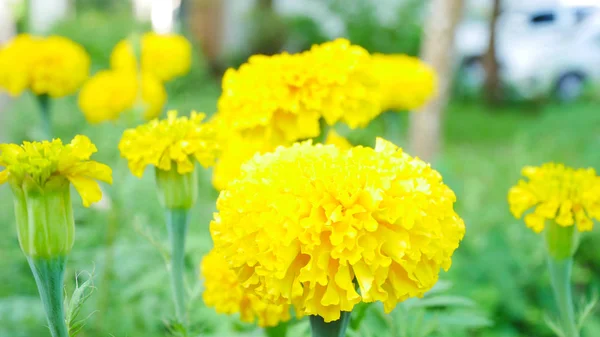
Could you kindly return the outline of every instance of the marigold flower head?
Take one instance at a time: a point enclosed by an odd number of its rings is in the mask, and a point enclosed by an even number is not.
[[[61,181],[68,180],[75,188],[82,198],[85,207],[100,200],[102,195],[100,188],[96,180],[112,183],[111,169],[106,165],[90,160],[91,155],[97,151],[96,147],[86,136],[78,135],[70,143],[65,146],[59,138],[52,141],[32,142],[25,142],[21,145],[11,144],[0,144],[0,165],[6,168],[0,172],[0,184],[8,182],[13,186],[21,186],[25,183],[29,186],[35,186],[42,190],[48,185],[56,184]]]
[[[19,241],[22,249],[26,256],[47,258],[66,255],[70,252],[74,243],[74,221],[70,193],[70,184],[72,184],[80,195],[86,207],[95,202],[100,201],[102,193],[96,180],[112,183],[111,169],[106,165],[90,160],[91,155],[96,152],[96,148],[87,137],[78,135],[69,144],[63,145],[60,139],[40,142],[25,142],[21,145],[11,144],[0,144],[0,165],[6,168],[0,172],[0,184],[9,182],[14,196],[14,207]]]
[[[437,78],[434,70],[428,65],[417,58],[406,55],[398,54],[374,54],[372,57],[372,66],[373,72],[380,82],[382,94],[382,108],[385,110],[391,109],[402,110],[413,110],[421,107],[435,94],[437,85]]]
[[[380,112],[376,78],[370,76],[370,56],[366,50],[343,39],[314,46],[311,50],[297,54],[284,53],[272,56],[257,55],[250,58],[248,62],[236,70],[230,69],[225,73],[222,86],[224,90],[218,102],[219,114],[229,121],[230,127],[241,132],[262,132],[268,141],[280,145],[299,140],[319,136],[319,119],[324,118],[330,125],[341,121],[353,128],[365,125]]]
[[[213,165],[218,149],[216,138],[216,132],[210,124],[202,123],[205,117],[203,113],[192,112],[190,117],[178,117],[177,111],[169,111],[167,119],[161,120],[155,119],[134,129],[129,129],[125,131],[119,144],[121,155],[128,160],[129,168],[135,176],[141,177],[146,166],[151,165],[163,171],[169,171],[175,167],[179,175],[194,171],[194,159],[206,168]]]
[[[245,292],[237,278],[236,274],[229,266],[226,260],[217,252],[213,250],[204,257],[201,264],[201,275],[204,280],[204,287],[203,298],[204,302],[207,306],[214,307],[218,313],[227,314],[234,314],[239,313],[242,321],[252,323],[258,320],[258,325],[262,327],[271,326],[275,326],[290,319],[290,314],[289,305],[276,305],[265,302],[261,300],[255,295]]]
[[[188,40],[184,37],[180,35],[170,34],[164,35],[151,32],[143,35],[141,39],[141,71],[151,73],[159,80],[165,82],[188,73],[191,67],[191,55],[192,47]],[[111,55],[111,68],[118,70],[137,71],[137,63],[133,47],[129,41],[123,40],[116,45]]]
[[[275,152],[256,156],[243,166],[241,176],[228,184],[219,197],[215,216],[210,228],[215,247],[229,263],[245,290],[269,303],[283,305],[292,304],[299,315],[320,315],[327,322],[339,319],[341,311],[350,311],[359,302],[381,301],[389,313],[399,302],[414,296],[421,296],[436,283],[440,268],[447,270],[451,264],[451,257],[465,231],[464,223],[453,209],[455,195],[442,181],[441,176],[427,164],[406,154],[389,142],[379,139],[375,149],[360,146],[344,151],[333,145],[313,145],[309,141],[286,148],[280,147]]]
[[[544,231],[547,220],[552,220],[562,227],[568,227],[576,224],[579,231],[590,231],[593,227],[592,219],[600,220],[600,179],[592,168],[584,169],[575,169],[554,163],[546,163],[539,167],[525,166],[521,172],[526,179],[521,180],[509,190],[508,197],[511,213],[517,218],[521,218],[526,211],[534,207],[533,211],[525,216],[525,224],[537,233]]]
[[[17,95],[27,88],[37,95],[48,95],[52,97],[62,97],[73,93],[78,90],[88,76],[90,64],[89,56],[81,46],[66,38],[58,36],[51,36],[46,38],[34,37],[27,35],[19,35],[0,51],[0,85],[13,95]]]
[[[143,117],[148,120],[153,119],[159,116],[167,99],[167,94],[162,83],[149,74],[143,74],[139,77],[136,73],[123,71],[104,70],[97,73],[84,84],[79,96],[79,106],[88,122],[94,124],[110,121],[115,121],[125,112],[134,108],[138,101],[144,110]]]

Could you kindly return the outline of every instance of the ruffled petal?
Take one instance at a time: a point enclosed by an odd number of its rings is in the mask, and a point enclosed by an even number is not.
[[[86,177],[80,176],[68,176],[68,178],[82,198],[83,204],[85,207],[89,207],[93,203],[100,201],[102,198],[102,192],[98,183],[94,180]]]

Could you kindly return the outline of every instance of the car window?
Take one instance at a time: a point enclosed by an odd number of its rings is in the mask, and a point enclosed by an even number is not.
[[[555,13],[551,12],[541,12],[531,15],[530,20],[529,20],[531,25],[536,26],[548,25],[553,23],[556,21],[556,17]]]
[[[583,7],[581,8],[577,8],[576,7],[574,15],[575,13],[576,22],[579,23],[586,19],[588,17],[595,12],[595,8],[591,7]]]

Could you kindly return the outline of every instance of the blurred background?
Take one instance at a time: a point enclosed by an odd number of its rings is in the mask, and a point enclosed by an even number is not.
[[[19,32],[63,35],[83,45],[92,58],[92,73],[109,67],[109,53],[119,40],[151,30],[161,33],[177,32],[186,36],[194,45],[193,68],[188,75],[167,84],[167,110],[215,112],[223,72],[229,67],[238,67],[252,54],[302,51],[315,44],[343,36],[373,52],[420,55],[438,69],[441,81],[440,96],[421,113],[385,112],[365,130],[339,130],[354,144],[373,145],[375,136],[383,136],[429,160],[458,196],[457,209],[467,224],[467,235],[455,255],[451,271],[441,275],[440,296],[428,302],[408,301],[387,317],[377,308],[369,310],[369,318],[354,336],[555,337],[544,319],[554,309],[541,239],[509,214],[506,196],[509,188],[519,180],[521,166],[554,161],[577,167],[600,167],[600,0],[147,0],[0,0],[0,45]],[[88,135],[99,149],[96,159],[115,169],[115,191],[123,203],[87,209],[74,202],[78,235],[68,268],[68,291],[74,289],[74,275],[84,270],[93,273],[96,290],[85,306],[90,317],[80,337],[168,336],[164,316],[172,310],[163,259],[146,237],[165,238],[165,229],[151,174],[141,180],[131,177],[116,147],[124,127],[112,124],[89,126],[78,108],[76,95],[53,101],[53,122],[56,136],[67,140],[80,133]],[[0,195],[0,297],[0,337],[37,337],[46,335],[41,304],[30,271],[17,240],[9,187],[1,186]],[[210,184],[210,170],[201,179],[203,193],[193,214],[187,258],[190,286],[197,297],[192,304],[192,317],[199,336],[260,336],[261,332],[230,317],[220,316],[202,304],[199,294],[202,285],[196,285],[198,263],[211,246],[208,228],[217,194]],[[17,142],[39,138],[41,133],[37,103],[30,93],[14,99],[0,93],[0,142]],[[600,239],[596,231],[584,236],[575,260],[574,279],[577,298],[590,298],[600,284]],[[594,311],[586,322],[583,336],[600,336],[600,316]],[[302,336],[307,328],[300,325],[293,336]]]

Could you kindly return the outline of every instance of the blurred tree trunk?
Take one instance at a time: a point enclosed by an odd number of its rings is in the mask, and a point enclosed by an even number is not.
[[[419,112],[411,114],[409,134],[410,140],[410,145],[412,152],[425,160],[431,161],[438,152],[441,146],[441,140],[443,113],[449,99],[449,91],[452,80],[454,64],[453,60],[454,50],[454,37],[458,23],[461,18],[463,9],[463,0],[432,0],[430,4],[430,13],[425,23],[422,50],[422,59],[434,68],[438,76],[438,94]]]
[[[203,54],[205,57],[213,74],[217,75],[219,72],[219,66],[218,62],[223,48],[224,24],[224,12],[225,0],[193,0],[188,3],[189,13],[189,18],[191,34],[200,41]]]
[[[500,14],[500,0],[494,0],[492,13],[489,26],[489,30],[490,34],[489,39],[489,46],[483,61],[486,76],[485,83],[485,92],[488,103],[492,104],[496,104],[502,100],[502,94],[500,84],[496,47],[497,29],[496,29],[498,18]]]

